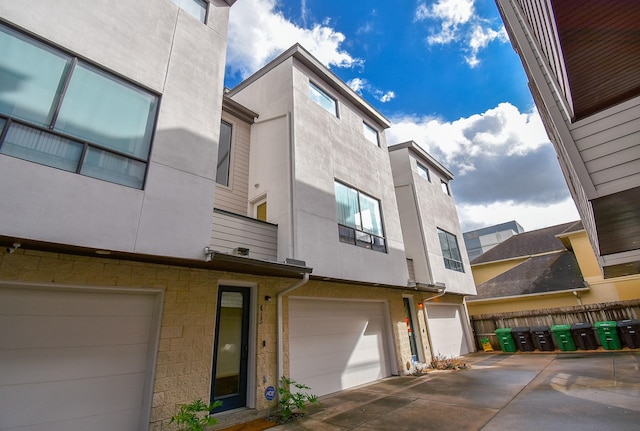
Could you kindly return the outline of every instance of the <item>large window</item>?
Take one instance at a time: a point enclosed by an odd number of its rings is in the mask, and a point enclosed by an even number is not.
[[[170,0],[179,7],[200,21],[200,22],[205,23],[207,11],[208,2],[203,0]]]
[[[158,97],[108,73],[102,71],[76,58],[42,44],[0,24],[0,125],[6,129],[0,136],[0,153],[115,183],[136,188],[143,187],[158,103]]]
[[[444,260],[445,268],[460,272],[464,272],[464,270],[461,255],[456,236],[450,233],[440,229],[438,229],[438,234]]]
[[[386,252],[386,243],[384,235],[379,201],[357,190],[335,181],[335,189],[337,216],[339,227],[339,238],[341,242],[352,244],[377,251]]]
[[[311,100],[312,100],[333,115],[337,117],[337,105],[336,100],[331,97],[316,85],[309,81],[309,93]]]
[[[232,125],[221,120],[220,130],[220,134],[218,152],[218,158],[216,176],[216,183],[226,186],[229,186],[230,159],[232,129]]]

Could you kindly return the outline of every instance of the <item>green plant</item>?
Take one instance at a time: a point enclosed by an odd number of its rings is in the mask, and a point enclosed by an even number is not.
[[[298,383],[282,375],[278,389],[280,414],[280,422],[286,422],[292,418],[295,414],[302,415],[306,412],[306,403],[312,404],[318,401],[318,396],[301,391],[310,390],[311,388],[303,384]]]
[[[434,358],[431,362],[431,368],[438,370],[456,370],[465,369],[469,367],[465,362],[458,358],[448,358],[443,355],[439,353]]]
[[[199,399],[187,404],[181,404],[178,413],[171,418],[170,424],[174,422],[180,426],[184,426],[180,431],[204,431],[205,427],[214,425],[217,423],[217,419],[211,416],[211,412],[216,408],[222,405],[222,401],[215,401],[211,404],[207,404]]]

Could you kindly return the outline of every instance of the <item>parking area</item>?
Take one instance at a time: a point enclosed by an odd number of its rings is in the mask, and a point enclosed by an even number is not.
[[[472,368],[459,371],[435,371],[419,377],[407,376],[390,378],[360,387],[323,397],[318,405],[310,406],[307,416],[292,423],[276,426],[271,430],[316,430],[320,431],[371,430],[414,431],[418,430],[457,431],[539,430],[588,431],[615,430],[640,430],[640,350],[611,351],[515,354],[493,353],[474,353],[463,358]]]

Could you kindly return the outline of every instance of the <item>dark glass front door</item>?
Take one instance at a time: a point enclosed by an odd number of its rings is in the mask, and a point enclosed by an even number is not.
[[[250,296],[248,288],[234,287],[219,287],[213,367],[212,389],[211,394],[212,401],[218,400],[224,404],[215,411],[223,411],[246,406],[247,390],[247,376]]]

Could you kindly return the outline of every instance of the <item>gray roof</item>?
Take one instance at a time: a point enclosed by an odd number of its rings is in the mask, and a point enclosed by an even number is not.
[[[470,300],[516,296],[555,292],[578,289],[586,286],[574,254],[570,251],[566,250],[560,252],[531,257],[522,263],[507,271],[477,286],[477,295]]]

